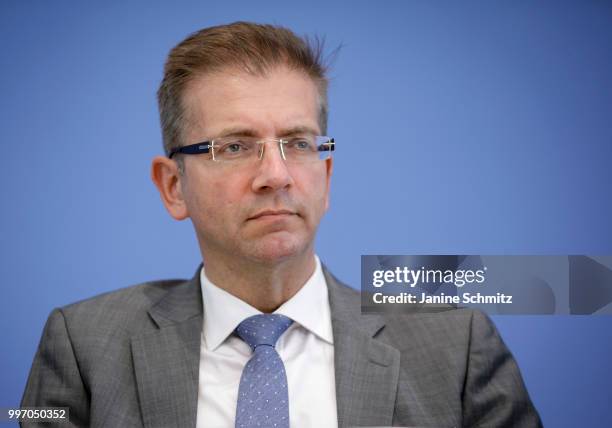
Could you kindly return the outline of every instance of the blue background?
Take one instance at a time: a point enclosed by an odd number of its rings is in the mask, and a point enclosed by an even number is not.
[[[150,158],[162,152],[155,97],[167,51],[191,32],[209,25],[245,20],[284,24],[300,34],[325,34],[329,48],[344,44],[331,73],[329,133],[338,140],[330,211],[322,223],[317,245],[320,256],[342,280],[358,287],[360,254],[612,254],[612,168],[612,3],[603,1],[425,2],[284,2],[133,2],[3,1],[0,5],[0,109],[2,156],[0,172],[2,187],[0,276],[2,280],[0,406],[17,406],[46,317],[53,307],[149,279],[192,276],[199,261],[199,252],[190,222],[177,223],[167,215],[149,178]],[[611,427],[612,317],[495,317],[495,321],[519,363],[533,399],[548,427]]]

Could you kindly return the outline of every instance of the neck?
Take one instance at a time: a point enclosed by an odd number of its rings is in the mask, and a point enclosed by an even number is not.
[[[212,283],[264,313],[271,313],[296,294],[315,271],[315,261],[313,249],[311,248],[301,254],[281,261],[266,263],[259,261],[238,259],[234,256],[223,257],[217,254],[202,253],[205,262],[206,275]]]

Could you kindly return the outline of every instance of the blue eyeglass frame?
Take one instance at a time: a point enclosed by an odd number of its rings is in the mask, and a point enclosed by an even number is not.
[[[172,158],[176,153],[194,155],[198,154],[209,153],[213,143],[212,139],[211,141],[205,141],[198,143],[190,145],[179,147],[174,149],[169,153],[168,158]],[[317,149],[319,151],[335,151],[335,143],[334,138],[329,138],[329,142],[324,145],[319,146]]]

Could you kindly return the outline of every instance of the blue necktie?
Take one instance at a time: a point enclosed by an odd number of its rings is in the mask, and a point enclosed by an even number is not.
[[[245,366],[242,373],[239,387],[235,423],[235,428],[252,427],[266,427],[289,428],[289,413],[287,379],[284,365],[275,348],[278,339],[293,322],[289,317],[277,314],[262,314],[249,317],[242,322],[236,329],[237,335],[251,347],[253,354]]]

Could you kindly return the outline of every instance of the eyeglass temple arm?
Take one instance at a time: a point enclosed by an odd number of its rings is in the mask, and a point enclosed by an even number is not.
[[[329,140],[329,142],[322,144],[318,147],[318,151],[334,151],[335,149],[335,143],[333,138]]]
[[[204,142],[192,145],[180,147],[173,149],[168,156],[170,159],[174,155],[178,153],[187,154],[192,154],[209,153],[211,146],[211,142]]]

